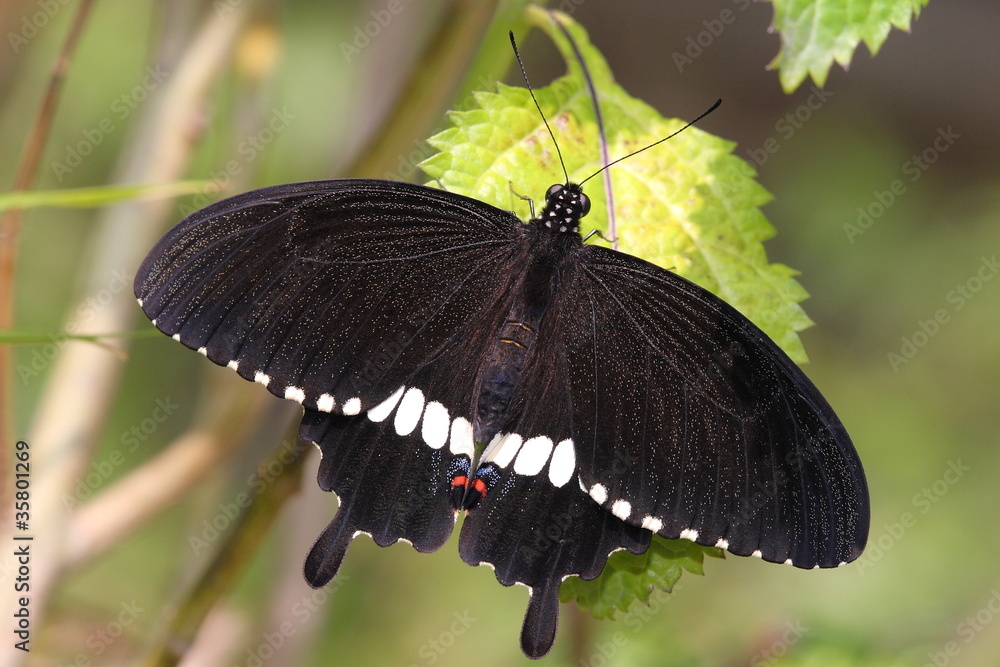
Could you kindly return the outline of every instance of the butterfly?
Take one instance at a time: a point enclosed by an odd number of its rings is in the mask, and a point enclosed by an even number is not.
[[[305,558],[306,582],[318,588],[333,580],[353,539],[364,533],[382,547],[404,540],[421,553],[440,549],[464,514],[458,548],[465,563],[491,566],[501,585],[524,584],[531,592],[521,634],[521,648],[530,658],[547,654],[556,636],[560,583],[567,577],[597,578],[614,550],[643,554],[654,535],[723,548],[734,554],[807,568],[839,566],[858,557],[866,544],[869,521],[868,491],[860,460],[840,420],[809,378],[759,329],[725,301],[674,273],[623,252],[585,242],[579,228],[591,205],[581,187],[567,180],[548,189],[542,209],[529,223],[485,202],[435,188],[384,180],[344,179],[276,185],[224,199],[183,219],[154,246],[136,273],[135,292],[141,309],[163,333],[304,408],[299,436],[321,449],[318,485],[338,496],[339,509]]]

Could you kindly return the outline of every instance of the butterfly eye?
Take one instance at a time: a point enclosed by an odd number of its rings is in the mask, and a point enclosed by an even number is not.
[[[580,213],[580,217],[586,216],[590,212],[591,208],[591,203],[589,197],[581,192],[579,195]]]
[[[553,184],[546,192],[545,199],[548,200],[552,198],[563,189],[563,185],[559,184]]]

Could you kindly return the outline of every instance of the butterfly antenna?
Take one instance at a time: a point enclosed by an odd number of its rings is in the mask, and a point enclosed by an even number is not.
[[[592,178],[616,164],[637,154],[654,147],[672,138],[687,129],[712,112],[720,106],[722,100],[718,99],[710,108],[700,114],[694,119],[686,124],[680,129],[661,139],[640,149],[614,160],[603,167],[579,183],[581,185]]]
[[[552,131],[541,109],[528,79],[524,65],[519,53],[513,31],[509,31],[509,36],[512,47],[523,77],[532,99],[542,119],[544,124],[550,135],[554,143],[565,178],[565,183],[569,184],[569,177],[558,144]]]
[[[568,29],[562,24],[555,12],[548,11],[550,18],[568,41],[580,65],[583,77],[588,88],[595,112],[595,118],[598,131],[602,165],[607,165],[610,159],[606,134],[597,93],[587,65],[576,43]],[[618,248],[614,199],[610,172],[605,170],[603,174],[605,197],[608,216],[608,230],[613,250]]]

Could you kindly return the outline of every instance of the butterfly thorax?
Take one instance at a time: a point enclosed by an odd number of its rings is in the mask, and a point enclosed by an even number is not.
[[[539,328],[561,280],[565,279],[567,268],[573,264],[573,255],[582,245],[579,229],[579,219],[589,211],[589,201],[576,184],[558,185],[549,188],[542,212],[526,226],[520,229],[522,252],[512,270],[520,274],[509,309],[487,356],[479,387],[477,412],[474,429],[477,442],[489,442],[511,418],[510,402],[522,372],[533,351]]]
[[[589,209],[589,203],[577,186],[557,186],[550,188],[541,214],[520,230],[521,253],[511,269],[519,277],[505,316],[499,326],[480,372],[474,428],[475,442],[488,443],[504,433],[508,425],[516,423],[521,406],[514,401],[523,372],[538,347],[536,343],[546,315],[559,290],[560,283],[569,278],[572,267],[578,263],[576,253],[583,247],[578,229],[580,217]],[[466,509],[471,504],[466,497]]]

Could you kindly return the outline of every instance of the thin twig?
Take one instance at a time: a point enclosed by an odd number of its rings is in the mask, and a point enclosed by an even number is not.
[[[23,150],[11,190],[16,191],[28,191],[34,182],[38,165],[49,134],[66,75],[93,4],[93,0],[83,0],[79,6],[59,54],[53,66],[40,108]],[[22,214],[21,210],[8,210],[0,218],[0,330],[10,330],[13,325],[13,312],[14,278],[16,274],[18,241]],[[8,449],[13,441],[12,408],[10,348],[0,344],[0,437],[4,453],[0,465],[0,479],[10,479],[7,467],[12,459]],[[9,500],[10,485],[3,484],[0,488],[0,505],[5,515],[13,505]]]
[[[248,384],[213,396],[207,420],[200,420],[197,427],[183,434],[154,458],[132,471],[85,504],[75,513],[67,529],[66,549],[63,567],[68,570],[84,566],[130,535],[154,516],[169,508],[233,454],[242,450],[250,437],[264,430],[269,422],[287,422],[285,406],[258,387]]]
[[[366,177],[384,177],[384,173],[394,165],[401,148],[411,145],[415,139],[423,138],[441,119],[441,111],[452,97],[496,10],[497,0],[486,2],[471,2],[467,0],[455,0],[449,10],[444,11],[444,18],[433,35],[427,41],[427,45],[413,69],[413,73],[378,133],[359,155],[358,159],[347,171],[351,176]]]
[[[229,590],[259,550],[260,545],[267,536],[271,525],[286,501],[299,490],[305,457],[303,444],[292,433],[291,439],[299,445],[294,449],[298,456],[290,463],[286,463],[289,449],[287,442],[282,442],[259,468],[261,478],[273,479],[270,485],[254,497],[249,506],[241,513],[237,522],[227,533],[227,537],[203,575],[191,585],[189,593],[171,617],[163,633],[144,662],[145,667],[172,667],[178,664],[192,644],[201,625],[216,604]],[[267,474],[276,464],[282,467],[282,473],[275,475]]]
[[[32,447],[32,526],[45,541],[45,548],[32,555],[32,613],[35,626],[41,626],[49,596],[62,565],[69,515],[61,500],[83,473],[98,442],[118,387],[122,364],[116,357],[90,344],[68,342],[60,349],[40,398],[27,439]],[[212,82],[225,65],[233,43],[255,3],[243,1],[222,19],[213,11],[207,12],[202,25],[177,63],[159,62],[168,74],[161,86],[151,91],[139,114],[116,170],[115,182],[168,182],[177,180],[186,170],[192,146],[192,114],[210,91]],[[89,256],[81,286],[84,294],[93,294],[107,288],[112,271],[127,272],[136,266],[158,235],[159,225],[171,209],[169,200],[133,202],[107,207],[96,226],[93,255]],[[127,285],[106,305],[85,320],[74,317],[65,329],[80,333],[126,330],[132,326],[138,312]],[[168,27],[179,37],[192,33],[187,22]],[[6,596],[3,611],[12,603],[13,596]]]

